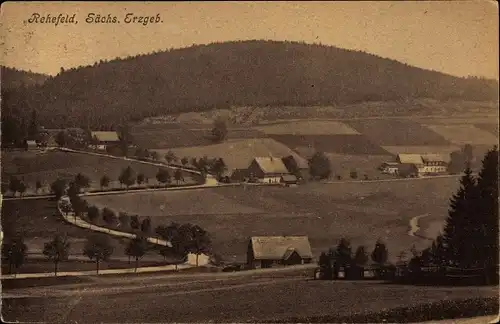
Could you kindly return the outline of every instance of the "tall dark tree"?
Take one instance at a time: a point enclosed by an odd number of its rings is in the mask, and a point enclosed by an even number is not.
[[[335,259],[338,265],[343,266],[344,266],[350,263],[352,259],[352,253],[351,246],[349,240],[346,239],[342,237],[337,246],[335,252]]]
[[[36,180],[35,189],[37,194],[40,190],[40,188],[41,190],[43,186],[41,181],[40,180]]]
[[[34,140],[37,138],[38,132],[38,122],[36,110],[33,109],[31,114],[31,118],[30,123],[28,130],[28,138],[32,140]]]
[[[327,253],[322,252],[319,258],[318,264],[325,279],[331,279],[332,275],[332,266],[330,257],[326,254]]]
[[[121,185],[124,185],[128,188],[135,183],[135,174],[133,170],[129,165],[128,167],[123,170],[119,177],[119,181]]]
[[[176,169],[174,173],[174,178],[179,186],[180,181],[184,181],[183,173],[180,169]]]
[[[158,181],[159,182],[163,184],[167,184],[171,182],[171,178],[170,174],[167,169],[161,168],[160,168],[157,173],[156,177]]]
[[[9,190],[15,195],[19,190],[21,184],[21,180],[20,180],[16,177],[15,176],[11,176],[9,182]]]
[[[79,173],[75,176],[74,183],[80,188],[89,188],[90,186],[90,178],[87,176],[81,173]]]
[[[149,233],[151,229],[152,224],[151,223],[151,218],[149,217],[147,217],[143,219],[141,223],[141,231],[144,233]]]
[[[379,264],[382,265],[386,263],[388,259],[388,251],[386,246],[384,242],[380,239],[376,242],[373,252],[372,250],[371,258],[374,262]]]
[[[318,179],[325,179],[329,177],[331,173],[331,167],[330,162],[328,158],[325,153],[321,152],[316,152],[309,160],[309,168],[310,174],[313,178]]]
[[[62,131],[58,132],[55,138],[55,141],[59,147],[63,147],[67,145],[68,143],[68,137],[65,131]]]
[[[66,236],[56,235],[51,242],[45,243],[43,253],[50,260],[54,263],[54,272],[57,277],[58,267],[59,263],[68,259],[70,244],[68,241]]]
[[[120,142],[119,143],[122,153],[124,156],[128,156],[128,153],[129,147],[133,142],[133,138],[130,132],[129,125],[125,124],[119,127],[118,133]]]
[[[87,209],[87,216],[89,220],[93,222],[97,220],[99,218],[100,214],[99,208],[95,206],[89,206]]]
[[[17,269],[24,263],[26,256],[27,251],[27,247],[23,240],[22,236],[17,236],[13,238],[4,241],[2,245],[2,258],[3,262],[8,264],[9,268],[9,273],[12,273],[14,268],[14,273],[17,273]]]
[[[220,142],[226,139],[228,133],[227,124],[225,120],[221,118],[217,118],[214,122],[212,133],[213,140],[216,142]]]
[[[147,250],[147,241],[142,237],[137,237],[136,239],[130,240],[128,244],[125,249],[125,253],[127,256],[134,257],[136,262],[135,263],[135,270],[136,272],[139,265],[139,259],[143,257],[146,254]]]
[[[99,274],[99,266],[101,261],[107,261],[113,252],[113,247],[108,236],[102,235],[95,235],[88,238],[85,243],[83,251],[83,255],[88,257],[88,258],[96,263],[96,273]]]
[[[456,194],[450,199],[450,207],[443,234],[443,244],[446,250],[446,258],[448,262],[455,266],[466,267],[472,267],[476,262],[475,249],[474,245],[477,243],[471,241],[471,236],[474,232],[474,223],[478,221],[474,219],[477,212],[478,198],[478,193],[475,180],[469,167],[467,167],[460,181],[461,186]]]
[[[64,192],[66,188],[67,184],[66,180],[62,179],[56,179],[51,185],[51,191],[56,197],[56,199],[58,199],[64,195]]]
[[[110,182],[110,178],[106,175],[102,176],[100,180],[100,184],[101,190],[105,187],[108,187]]]
[[[359,266],[363,266],[367,263],[368,259],[368,256],[366,250],[364,246],[359,246],[356,250],[353,261],[354,263],[355,264]]]
[[[471,239],[477,242],[475,251],[475,255],[479,262],[486,268],[494,267],[499,264],[499,226],[498,183],[499,173],[498,158],[499,154],[498,147],[496,146],[487,152],[482,162],[482,167],[477,180],[477,186],[479,197],[476,210],[477,216],[477,224],[475,229],[475,233]]]

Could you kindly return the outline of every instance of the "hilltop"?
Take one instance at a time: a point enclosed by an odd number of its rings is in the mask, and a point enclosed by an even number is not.
[[[26,87],[30,87],[43,84],[50,76],[43,74],[38,73],[34,73],[30,71],[25,71],[19,70],[12,68],[1,66],[1,73],[0,71],[2,91],[16,89],[23,86]]]
[[[263,106],[270,110],[280,106],[296,106],[300,107],[348,105],[363,102],[404,102],[410,99],[427,98],[442,101],[454,99],[473,101],[497,100],[498,81],[475,78],[461,78],[410,66],[406,64],[362,52],[315,44],[271,41],[239,41],[200,45],[114,60],[97,62],[92,66],[80,67],[61,72],[18,100],[11,100],[7,104],[14,115],[27,116],[27,107],[38,110],[40,122],[48,127],[79,126],[106,129],[128,121],[138,121],[148,117],[177,113],[196,112],[242,106]],[[387,108],[386,114],[394,113],[392,108]]]

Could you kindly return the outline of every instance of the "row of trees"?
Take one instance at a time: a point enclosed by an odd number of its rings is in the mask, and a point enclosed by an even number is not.
[[[366,265],[369,260],[368,252],[364,246],[358,246],[355,252],[353,253],[349,240],[342,237],[338,244],[335,248],[331,248],[328,252],[324,252],[320,255],[318,263],[323,274],[328,278],[337,277],[341,267],[345,269],[347,268],[352,269],[360,269]],[[388,260],[388,250],[384,242],[380,239],[376,242],[375,246],[370,255],[371,260],[376,264],[382,266],[386,264]]]
[[[104,261],[108,261],[114,252],[114,248],[110,238],[108,236],[100,234],[95,234],[88,237],[85,243],[82,254],[96,263],[96,271],[99,272],[100,263]],[[18,236],[2,244],[2,259],[4,263],[8,264],[9,269],[9,273],[17,273],[18,269],[23,265],[27,257],[28,250],[22,236]],[[43,254],[54,264],[54,273],[57,275],[59,264],[69,259],[71,245],[67,236],[55,235],[52,240],[44,244]],[[139,237],[129,241],[125,247],[124,252],[129,258],[135,258],[135,270],[139,265],[139,260],[146,254],[149,249],[148,243],[144,237]]]

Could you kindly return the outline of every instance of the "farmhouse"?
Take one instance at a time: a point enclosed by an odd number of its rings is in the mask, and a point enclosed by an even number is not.
[[[289,155],[290,156],[283,157],[282,159],[283,163],[289,172],[290,173],[294,175],[300,180],[305,180],[309,178],[309,166],[306,160]]]
[[[447,157],[443,155],[435,154],[426,154],[421,156],[424,163],[424,168],[423,172],[426,174],[430,174],[443,173],[447,172],[448,168],[448,163],[450,162],[450,158],[449,156]]]
[[[119,138],[117,132],[109,131],[92,131],[91,134],[92,142],[91,146],[95,149],[106,150],[106,149],[109,145],[113,145],[118,143],[119,142]]]
[[[26,142],[26,146],[27,150],[33,150],[38,148],[38,146],[35,140],[27,140]]]
[[[258,237],[251,237],[248,245],[247,256],[247,263],[250,268],[268,268],[274,265],[287,265],[306,264],[311,262],[312,258],[312,253],[310,244],[307,236],[260,236]]]
[[[280,183],[282,175],[288,175],[289,171],[288,170],[281,159],[270,156],[271,157],[257,157],[253,159],[247,171],[250,178],[255,179],[259,182],[264,183]]]

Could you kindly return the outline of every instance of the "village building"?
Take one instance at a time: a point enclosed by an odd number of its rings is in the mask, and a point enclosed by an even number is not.
[[[290,155],[282,158],[283,163],[289,172],[291,174],[295,175],[298,179],[303,181],[309,179],[310,175],[308,162],[304,159],[296,156]]]
[[[26,143],[26,149],[29,150],[34,150],[38,148],[38,146],[35,140],[27,140]]]
[[[290,174],[288,170],[281,159],[270,156],[271,157],[257,157],[253,159],[247,171],[249,179],[262,183],[273,183],[280,184],[282,176]]]
[[[312,253],[310,243],[307,236],[259,236],[257,237],[251,237],[248,244],[247,257],[247,265],[251,268],[269,268],[275,265],[288,265],[307,264],[312,262]]]
[[[386,162],[381,165],[380,170],[382,173],[389,174],[398,174],[398,172],[400,164],[396,162]]]
[[[91,134],[91,148],[95,149],[104,150],[109,146],[118,144],[120,140],[119,139],[118,133],[113,131],[92,131]]]
[[[435,154],[425,154],[421,156],[424,164],[423,173],[426,174],[435,174],[446,173],[448,170],[448,165],[450,161],[450,157],[449,156],[447,157],[443,155]]]

